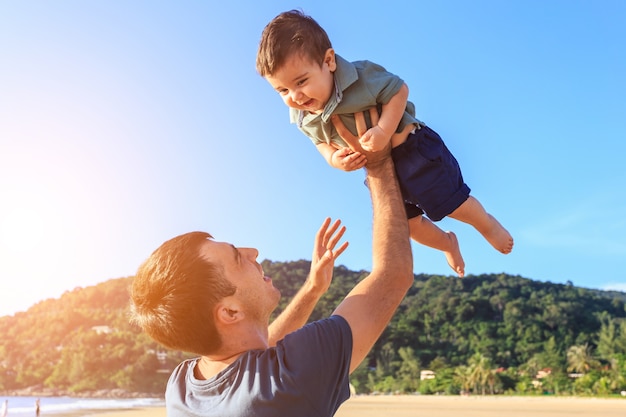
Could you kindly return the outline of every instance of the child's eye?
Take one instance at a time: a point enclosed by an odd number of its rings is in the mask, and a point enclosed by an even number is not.
[[[305,84],[307,80],[306,77],[305,79],[299,80],[297,83],[298,86],[301,86]]]
[[[277,90],[280,95],[285,95],[289,92],[288,91],[287,89],[279,89],[281,90]]]

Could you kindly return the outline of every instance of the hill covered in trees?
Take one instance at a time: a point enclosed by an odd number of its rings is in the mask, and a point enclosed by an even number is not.
[[[443,276],[417,275],[413,286],[394,318],[364,363],[351,377],[358,392],[420,392],[533,393],[608,395],[626,390],[626,293],[585,289],[573,286],[540,282],[516,276],[499,274],[472,276],[461,279]],[[133,277],[110,280],[100,284],[67,292],[59,298],[42,301],[25,312],[0,318],[0,392],[32,387],[75,393],[100,390],[152,393],[162,393],[170,370],[189,354],[162,348],[129,323],[129,288]],[[309,261],[283,263],[264,261],[263,268],[283,294],[277,315],[305,281],[309,268]],[[366,275],[367,271],[351,271],[339,265],[333,283],[312,314],[311,320],[328,316],[353,285]]]

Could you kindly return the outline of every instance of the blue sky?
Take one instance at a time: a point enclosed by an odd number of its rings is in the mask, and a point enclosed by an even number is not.
[[[405,79],[419,118],[439,132],[458,159],[473,194],[513,233],[516,243],[512,255],[499,255],[470,227],[448,219],[439,225],[458,234],[468,274],[507,273],[537,280],[593,288],[626,290],[626,275],[620,265],[626,260],[625,186],[626,126],[626,3],[620,0],[523,0],[339,2],[321,1],[226,2],[190,1],[25,1],[0,3],[0,316],[25,310],[37,301],[113,278],[133,275],[140,263],[163,241],[186,231],[206,230],[222,241],[259,248],[260,258],[278,261],[310,259],[314,234],[326,215],[343,219],[351,246],[338,262],[354,270],[371,269],[371,210],[363,172],[346,173],[330,168],[312,145],[288,120],[287,107],[255,70],[255,54],[262,28],[279,12],[300,7],[325,27],[338,54],[350,60],[370,59]],[[414,244],[414,272],[453,276],[441,253]]]

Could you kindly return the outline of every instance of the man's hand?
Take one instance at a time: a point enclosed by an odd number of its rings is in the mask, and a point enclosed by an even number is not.
[[[359,141],[359,137],[354,136],[345,126],[339,117],[334,114],[331,119],[339,135],[348,145],[354,152],[357,152],[365,156],[367,160],[365,167],[376,164],[390,156],[391,142],[389,141],[383,150],[376,152],[369,152],[362,147]],[[363,136],[368,130],[363,113],[354,113],[358,136]],[[376,108],[373,107],[369,109],[370,118],[372,125],[377,125],[379,118]]]
[[[337,220],[330,226],[331,218],[326,218],[316,235],[312,257],[309,279],[314,291],[322,294],[326,292],[332,280],[334,265],[335,260],[343,253],[348,246],[349,242],[344,242],[336,251],[334,249],[346,230],[345,226],[340,227],[341,221]]]
[[[309,276],[302,287],[283,311],[270,325],[268,329],[268,346],[273,346],[287,334],[300,328],[306,323],[318,301],[328,289],[332,280],[334,265],[335,260],[341,255],[348,246],[348,242],[345,242],[335,250],[336,246],[346,230],[344,226],[340,227],[341,223],[338,219],[331,226],[331,219],[327,217],[316,234]]]
[[[364,167],[367,161],[366,157],[362,154],[358,152],[355,152],[349,148],[340,148],[333,153],[331,157],[331,165],[336,168],[346,171],[354,171]]]

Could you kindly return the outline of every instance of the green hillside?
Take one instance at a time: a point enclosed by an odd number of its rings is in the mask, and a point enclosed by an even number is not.
[[[441,276],[417,275],[413,286],[391,323],[362,366],[353,374],[352,382],[359,392],[420,392],[424,393],[472,391],[478,393],[537,393],[611,395],[626,389],[626,293],[608,292],[535,281],[517,276],[499,274],[467,277],[463,279]],[[57,299],[44,300],[24,312],[0,318],[0,392],[32,387],[66,393],[106,390],[149,393],[162,393],[170,370],[188,354],[161,348],[128,322],[130,277],[110,280],[95,286],[74,289]],[[283,263],[264,261],[263,268],[283,294],[279,312],[307,277],[309,261]],[[312,320],[327,316],[352,286],[366,275],[367,271],[351,271],[341,266],[336,268],[333,284],[313,313]],[[420,371],[432,371],[433,379],[420,379]]]

